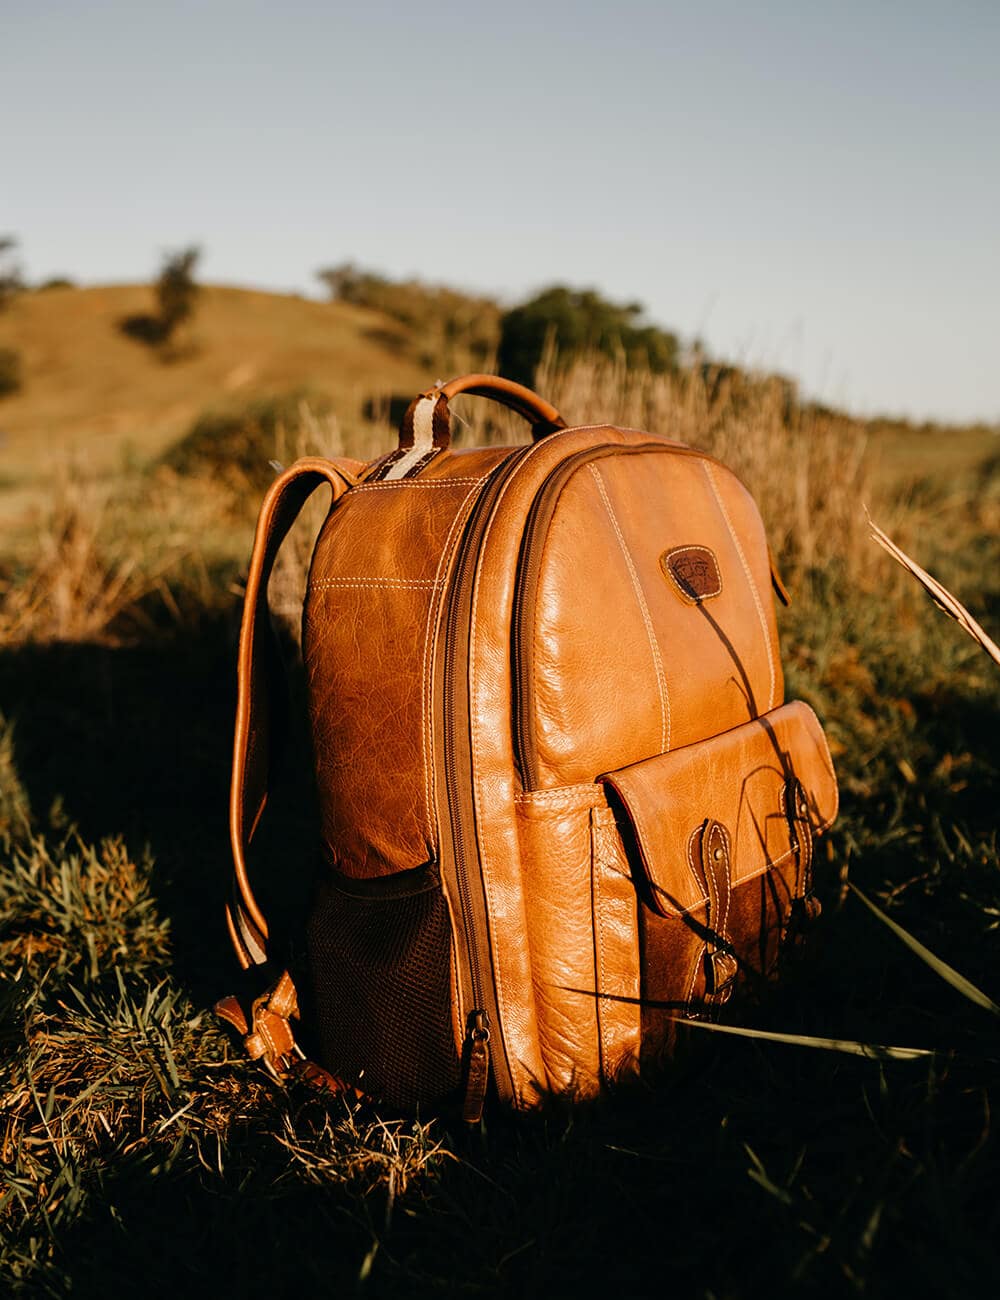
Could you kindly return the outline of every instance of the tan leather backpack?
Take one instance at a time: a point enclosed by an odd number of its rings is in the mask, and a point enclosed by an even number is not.
[[[769,553],[756,503],[732,473],[711,457],[666,436],[600,425],[568,428],[555,409],[529,390],[493,376],[469,375],[419,395],[404,417],[399,448],[375,463],[302,459],[276,479],[263,504],[249,570],[239,652],[239,689],[231,804],[235,889],[227,920],[238,958],[272,981],[250,1006],[228,997],[218,1009],[278,1074],[301,1067],[400,1109],[462,1097],[465,1118],[476,1120],[491,1083],[502,1102],[526,1108],[552,1092],[587,1097],[662,1055],[677,1017],[711,1016],[737,986],[772,974],[781,945],[818,911],[811,887],[813,841],[837,815],[837,784],[823,731],[806,704],[784,702]],[[276,552],[306,498],[322,483],[333,489],[331,507],[314,549],[303,617],[303,653],[322,827],[321,866],[307,931],[307,974],[297,984],[269,962],[268,928],[247,879],[246,848],[266,802],[276,656],[265,595]],[[532,422],[532,445],[454,450],[449,445],[449,401],[461,392],[492,398]],[[300,1008],[321,1067],[309,1066],[289,1027]]]

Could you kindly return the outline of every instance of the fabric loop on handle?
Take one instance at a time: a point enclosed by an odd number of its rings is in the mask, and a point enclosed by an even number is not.
[[[469,373],[420,394],[410,405],[403,418],[398,448],[373,477],[388,480],[397,480],[411,475],[438,451],[450,446],[450,399],[462,393],[489,398],[519,414],[531,424],[535,440],[568,426],[556,408],[525,386],[497,376]]]

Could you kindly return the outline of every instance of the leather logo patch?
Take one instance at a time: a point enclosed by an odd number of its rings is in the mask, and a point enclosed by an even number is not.
[[[721,573],[714,553],[706,546],[690,545],[675,548],[662,554],[659,562],[664,573],[684,600],[695,604],[719,595],[722,590]]]

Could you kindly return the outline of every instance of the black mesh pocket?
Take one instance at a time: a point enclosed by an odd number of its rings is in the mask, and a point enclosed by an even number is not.
[[[322,1064],[346,1081],[358,1084],[368,1096],[405,1109],[440,1099],[458,1086],[460,1069],[452,1030],[449,915],[441,889],[427,867],[372,881],[354,881],[325,869],[308,924],[307,945]]]

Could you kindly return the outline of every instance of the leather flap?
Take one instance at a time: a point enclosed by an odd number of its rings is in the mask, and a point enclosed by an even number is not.
[[[810,707],[794,701],[728,732],[635,764],[599,778],[618,796],[634,835],[638,859],[647,884],[648,902],[660,914],[677,917],[703,906],[708,899],[693,860],[695,838],[708,819],[723,824],[731,839],[732,882],[734,887],[788,860],[795,852],[795,838],[786,810],[786,795],[794,779],[801,785],[813,834],[821,834],[836,818],[838,799],[836,777],[822,728]]]

